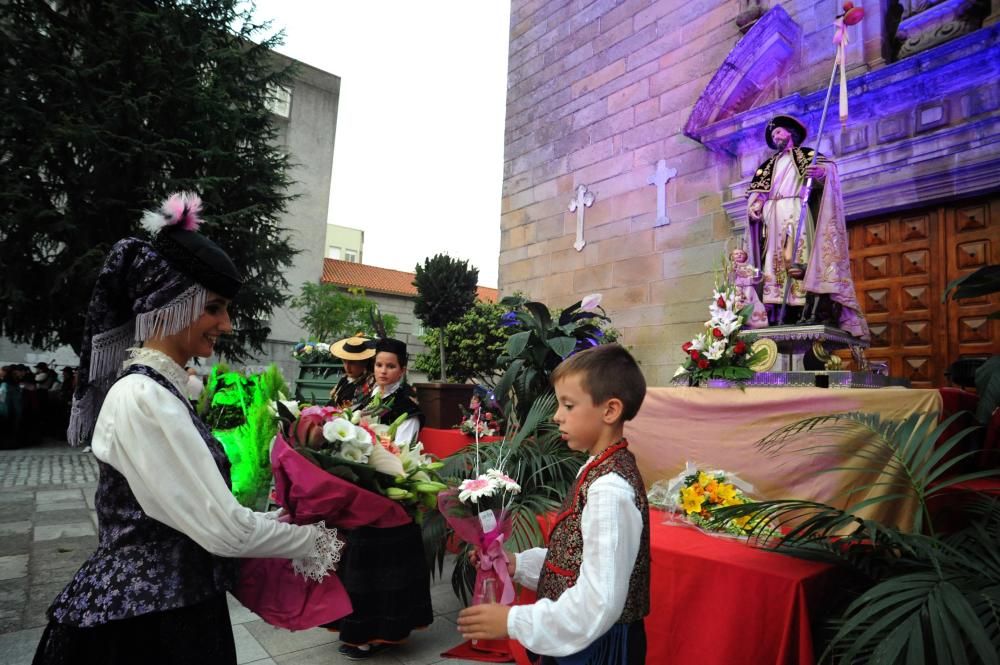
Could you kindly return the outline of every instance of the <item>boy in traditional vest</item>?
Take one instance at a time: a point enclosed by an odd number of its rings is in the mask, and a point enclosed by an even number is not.
[[[501,639],[510,635],[533,653],[542,654],[541,664],[642,664],[645,660],[646,643],[643,620],[649,611],[649,580],[650,562],[648,506],[644,484],[623,434],[624,422],[635,417],[645,395],[645,381],[634,359],[622,346],[613,344],[596,347],[571,356],[559,365],[551,377],[558,403],[555,419],[562,437],[571,449],[585,452],[591,457],[581,470],[572,492],[567,496],[553,528],[548,548],[537,548],[518,554],[508,565],[509,571],[520,584],[538,589],[538,602],[509,608],[498,604],[477,605],[461,611],[458,620],[459,629],[465,639]]]

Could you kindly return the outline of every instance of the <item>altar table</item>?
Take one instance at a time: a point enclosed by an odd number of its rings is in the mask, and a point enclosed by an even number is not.
[[[808,417],[850,411],[882,414],[882,419],[902,419],[915,412],[937,421],[943,404],[939,391],[896,388],[868,389],[782,388],[758,387],[718,389],[710,388],[672,387],[650,389],[636,418],[626,424],[625,432],[647,487],[656,481],[677,476],[689,460],[703,468],[726,470],[754,485],[756,499],[789,498],[818,501],[846,507],[846,498],[834,499],[847,491],[874,482],[875,478],[850,471],[819,473],[822,469],[863,464],[856,456],[868,442],[864,436],[822,439],[812,433],[798,438],[798,446],[831,445],[820,455],[785,450],[774,455],[765,455],[753,443],[783,426]],[[864,516],[908,529],[912,524],[914,503],[901,501],[872,507]],[[850,502],[855,503],[876,492],[888,492],[885,487],[855,492]]]
[[[664,512],[651,509],[651,614],[646,618],[647,664],[694,663],[701,665],[728,665],[734,662],[758,665],[814,665],[812,623],[827,618],[822,614],[824,594],[836,580],[837,570],[828,564],[804,560],[754,548],[741,541],[725,537],[708,535],[692,527],[663,525]]]
[[[645,622],[647,641],[647,665],[690,663],[701,665],[730,665],[737,662],[755,665],[815,665],[812,627],[825,619],[823,600],[837,579],[837,570],[828,564],[800,559],[752,547],[742,540],[707,534],[693,527],[665,525],[666,512],[650,509],[651,560],[650,613]],[[522,647],[511,640],[511,651],[517,665],[531,665]],[[519,602],[534,602],[534,593],[523,590]]]
[[[424,444],[424,452],[435,455],[442,459],[449,456],[474,443],[474,437],[464,434],[458,429],[438,429],[425,427],[420,430],[418,440]],[[488,443],[503,440],[499,435],[489,437],[480,437],[480,443]]]

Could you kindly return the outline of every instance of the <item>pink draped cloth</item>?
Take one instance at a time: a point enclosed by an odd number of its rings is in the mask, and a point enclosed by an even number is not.
[[[327,526],[348,529],[369,526],[384,528],[404,525],[412,520],[398,503],[330,474],[314,465],[300,455],[279,435],[272,448],[271,460],[275,481],[276,501],[288,513],[283,518],[295,524],[309,524],[324,520]],[[320,582],[303,578],[295,573],[290,559],[244,559],[234,595],[242,604],[272,625],[292,630],[307,629],[337,620],[351,613],[352,607],[347,593],[336,574],[330,574]]]

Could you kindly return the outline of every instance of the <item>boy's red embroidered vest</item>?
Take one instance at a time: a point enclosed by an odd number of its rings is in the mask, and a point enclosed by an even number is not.
[[[609,473],[617,473],[632,486],[635,496],[634,503],[642,516],[643,526],[639,550],[631,575],[624,609],[617,623],[629,623],[640,620],[649,613],[650,549],[649,511],[645,488],[633,455],[624,440],[610,447],[597,457],[581,472],[573,492],[566,497],[561,511],[552,530],[547,554],[537,588],[538,597],[556,600],[577,581],[582,563],[583,550],[582,515],[590,486],[595,480]]]

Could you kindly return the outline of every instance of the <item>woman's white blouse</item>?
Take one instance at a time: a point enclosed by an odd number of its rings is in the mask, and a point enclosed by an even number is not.
[[[634,490],[625,479],[614,472],[596,479],[590,486],[585,507],[582,513],[583,561],[577,582],[556,600],[540,599],[535,604],[512,607],[507,620],[508,634],[536,654],[558,657],[577,653],[608,631],[619,618],[624,609],[630,578],[638,553],[642,531],[642,517],[634,502]],[[547,549],[535,548],[516,555],[515,581],[531,589],[536,589]]]
[[[340,549],[329,540],[336,535],[321,525],[301,526],[284,523],[240,505],[226,485],[211,454],[193,423],[188,407],[168,390],[146,376],[132,373],[117,381],[108,392],[97,421],[92,443],[94,455],[121,473],[146,514],[186,535],[212,554],[227,557],[273,557],[297,559],[295,568],[307,576],[316,578],[335,568]],[[183,394],[183,384],[186,380],[183,369],[163,354],[143,349],[126,365],[138,362],[151,366],[165,376]]]

